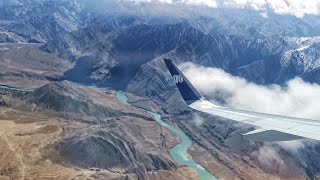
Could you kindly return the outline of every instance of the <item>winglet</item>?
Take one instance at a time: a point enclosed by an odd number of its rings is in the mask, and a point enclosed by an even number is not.
[[[173,62],[172,60],[164,58],[164,61],[175,83],[178,88],[181,95],[186,103],[189,105],[196,101],[203,99],[204,99],[202,95],[198,92],[188,80],[177,67]]]

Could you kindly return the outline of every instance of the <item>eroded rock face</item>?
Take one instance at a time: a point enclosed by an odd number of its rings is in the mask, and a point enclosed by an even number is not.
[[[90,115],[100,117],[106,116],[112,112],[105,107],[99,106],[93,103],[89,96],[84,92],[82,88],[76,84],[66,81],[62,82],[52,82],[36,90],[32,94],[33,98],[31,101],[42,107],[48,108],[58,112],[64,112],[85,115]]]
[[[55,115],[62,117],[67,120],[69,125],[64,128],[64,136],[62,140],[54,145],[54,147],[60,156],[73,166],[89,169],[91,168],[106,169],[119,172],[132,173],[142,176],[150,171],[165,170],[172,171],[178,167],[167,154],[168,148],[172,146],[167,145],[170,141],[166,142],[167,138],[172,138],[173,135],[167,130],[162,130],[160,125],[153,121],[151,117],[143,111],[133,107],[122,105],[116,98],[114,93],[107,90],[86,87],[67,81],[61,82],[52,82],[44,86],[39,88],[30,94],[31,99],[28,101],[38,106],[50,111]],[[146,138],[151,141],[145,143]],[[162,135],[166,136],[163,139]]]
[[[197,179],[196,172],[189,168],[184,168],[180,171],[180,166],[173,161],[168,152],[170,148],[180,141],[168,130],[158,124],[145,112],[131,106],[126,106],[120,103],[116,98],[114,91],[83,86],[69,82],[54,82],[38,89],[33,92],[10,96],[4,95],[13,104],[11,108],[0,107],[5,113],[0,115],[1,122],[0,131],[2,145],[0,151],[4,152],[16,143],[24,142],[23,150],[19,151],[12,149],[6,153],[0,153],[0,157],[4,157],[9,153],[13,155],[3,161],[4,166],[0,167],[1,176],[13,178],[21,177],[22,173],[29,177],[42,177],[46,173],[53,177],[60,178],[72,178],[77,176],[90,177],[98,177],[109,179],[126,177],[148,179],[161,179],[168,175],[173,178],[186,179]],[[83,111],[60,104],[65,109],[55,109],[56,103],[61,102],[70,102],[72,106],[83,108],[76,105],[81,101],[88,101],[92,111]],[[72,116],[65,116],[66,112],[74,114]],[[27,160],[22,163],[18,157]],[[71,101],[70,98],[78,99],[79,101]],[[99,108],[106,109],[102,113]],[[97,111],[104,115],[96,115]],[[82,117],[81,121],[75,117]],[[112,115],[107,113],[118,112]],[[22,167],[28,167],[27,171]],[[40,165],[42,170],[38,169]]]
[[[105,118],[116,118],[124,116],[129,116],[141,118],[150,121],[154,120],[152,118],[142,111],[138,111],[134,109],[126,107],[116,100],[115,100],[115,92],[109,92],[102,89],[94,88],[95,87],[89,88],[85,87],[78,84],[67,81],[63,81],[61,82],[51,82],[37,89],[30,94],[31,97],[28,98],[28,102],[51,111],[55,114],[69,120],[92,124],[98,124],[105,123]]]
[[[117,169],[122,169],[129,173],[138,172],[142,173],[145,172],[158,169],[168,170],[173,169],[176,167],[174,163],[164,157],[159,156],[154,154],[150,154],[141,149],[136,147],[134,142],[127,141],[125,137],[122,137],[117,134],[113,132],[100,131],[90,135],[83,137],[79,137],[68,139],[61,143],[59,147],[61,154],[72,163],[80,167],[87,168]]]
[[[4,99],[0,96],[0,107],[7,107],[8,105]]]

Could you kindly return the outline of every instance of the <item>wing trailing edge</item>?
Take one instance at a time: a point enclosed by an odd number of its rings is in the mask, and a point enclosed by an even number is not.
[[[257,129],[256,130],[246,133],[242,135],[244,139],[252,141],[268,142],[275,141],[289,141],[302,139],[305,137],[303,137],[282,132],[273,130]]]

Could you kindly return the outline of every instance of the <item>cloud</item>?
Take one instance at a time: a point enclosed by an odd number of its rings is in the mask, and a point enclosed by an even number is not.
[[[277,0],[279,1],[271,0],[266,0],[266,5],[273,9],[275,13],[282,14],[292,14],[298,17],[302,17],[307,14],[319,15],[320,11],[320,1],[318,0],[307,0],[309,1],[301,0]]]
[[[286,169],[286,167],[285,163],[279,154],[274,148],[268,146],[264,146],[260,148],[259,151],[254,151],[252,154],[252,156],[257,158],[258,162],[265,168],[274,171],[278,171],[278,172],[282,171]]]
[[[313,15],[320,15],[320,1],[318,0],[260,0],[129,0],[137,3],[144,2],[159,2],[171,4],[177,4],[198,5],[202,5],[210,7],[236,8],[251,9],[263,12],[262,14],[265,16],[265,12],[269,9],[278,14],[289,14],[294,15],[301,18],[308,14]]]
[[[317,84],[313,84],[305,82],[302,79],[298,78],[288,81],[284,88],[278,85],[263,86],[248,82],[245,79],[233,76],[220,69],[198,66],[191,63],[185,63],[180,65],[180,67],[185,74],[195,86],[200,91],[207,97],[212,99],[217,104],[222,103],[226,106],[238,109],[268,113],[289,116],[320,120],[320,112],[318,106],[320,99],[320,86]]]
[[[197,114],[194,114],[193,120],[196,126],[198,127],[202,125],[204,121],[204,119]]]
[[[296,141],[291,141],[277,142],[278,145],[284,149],[290,152],[297,153],[298,153],[299,148],[300,149],[303,149],[305,146],[304,142],[300,140],[294,140]]]
[[[173,2],[173,0],[129,0],[136,3],[149,3],[154,2],[165,3],[172,4]]]
[[[183,3],[191,5],[205,5],[211,7],[218,7],[218,3],[214,0],[182,0],[181,3]]]

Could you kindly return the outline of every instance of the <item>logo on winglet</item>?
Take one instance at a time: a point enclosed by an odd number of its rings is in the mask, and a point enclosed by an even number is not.
[[[183,77],[180,75],[174,75],[173,78],[176,84],[178,83],[182,83],[183,81]]]

